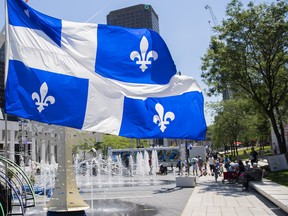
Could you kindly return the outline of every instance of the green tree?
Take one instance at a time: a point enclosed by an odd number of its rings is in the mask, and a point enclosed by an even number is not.
[[[234,149],[234,157],[236,153],[238,155],[236,142],[239,141],[246,144],[247,146],[252,144],[252,145],[258,141],[260,144],[268,142],[269,138],[270,128],[270,124],[267,120],[267,116],[263,116],[261,112],[256,112],[252,101],[244,98],[237,98],[239,99],[232,98],[232,99],[223,101],[219,103],[214,103],[210,108],[214,110],[215,114],[214,124],[209,128],[212,132],[211,138],[212,136],[213,147],[218,148],[222,148],[228,144],[233,151]]]
[[[247,105],[247,100],[239,99],[232,99],[226,100],[218,104],[215,108],[217,115],[215,119],[215,134],[217,134],[217,143],[222,140],[222,144],[230,144],[230,147],[234,154],[238,155],[236,142],[239,141],[240,136],[243,131],[245,131],[248,112],[247,111],[248,106]]]
[[[104,149],[102,150],[106,151],[109,149],[107,148],[118,149],[123,149],[132,148],[136,148],[137,144],[137,140],[119,136],[106,134],[103,136],[102,145]],[[147,140],[143,139],[139,139],[139,145],[142,147],[148,147]]]
[[[219,119],[219,116],[216,116],[215,118],[215,122],[214,124],[209,126],[207,132],[211,133],[210,137],[211,137],[212,144],[212,148],[219,149],[225,148],[226,145],[230,143],[230,140],[226,133],[225,128],[221,126],[221,119]]]
[[[233,0],[227,5],[226,13],[228,18],[223,21],[221,25],[215,27],[216,35],[211,38],[210,47],[202,59],[202,78],[208,85],[210,94],[222,93],[228,87],[233,93],[240,94],[255,101],[257,105],[269,119],[277,139],[281,153],[287,153],[284,129],[285,117],[287,116],[288,70],[288,25],[287,20],[288,6],[286,1],[282,0],[275,2],[277,3],[255,5],[250,2],[245,9],[239,0]]]
[[[131,142],[129,138],[118,136],[113,135],[105,134],[102,141],[104,146],[106,146],[106,148],[111,147],[109,148],[118,149],[130,147],[130,144]]]
[[[90,151],[94,146],[95,144],[95,140],[91,139],[84,139],[83,141],[82,139],[77,147],[77,149],[83,152],[84,154],[84,161],[86,158],[86,152]],[[75,148],[73,151],[73,146],[72,148],[72,152],[75,151]]]

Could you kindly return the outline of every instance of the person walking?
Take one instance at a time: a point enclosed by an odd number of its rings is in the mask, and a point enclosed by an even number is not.
[[[258,153],[259,152],[255,151],[254,147],[251,148],[250,157],[251,165],[253,166],[254,163],[258,163]]]
[[[200,174],[201,177],[203,174],[203,169],[204,161],[200,155],[198,157],[198,166]]]
[[[215,164],[214,171],[215,180],[217,183],[218,175],[219,177],[220,166],[220,162],[217,160]]]
[[[190,162],[192,168],[192,172],[194,176],[196,174],[198,177],[198,160],[197,156],[196,156],[192,158]]]
[[[224,160],[223,159],[224,166],[226,170],[227,172],[228,170],[229,169],[231,160],[229,159],[228,155],[225,155]]]
[[[209,159],[208,160],[210,171],[210,175],[214,175],[214,171],[215,165],[214,164],[214,160],[213,156],[210,155]]]
[[[148,163],[149,161],[149,169],[150,167],[149,175],[152,175],[152,169],[153,171],[152,162],[152,158],[150,155],[149,159]]]

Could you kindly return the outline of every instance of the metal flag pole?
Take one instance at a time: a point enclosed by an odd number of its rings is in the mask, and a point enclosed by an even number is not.
[[[60,212],[62,216],[66,211],[70,216],[73,211],[73,215],[81,216],[85,214],[84,210],[88,209],[90,205],[86,204],[80,195],[77,185],[76,178],[74,172],[74,168],[72,162],[72,146],[70,143],[66,142],[66,138],[65,127],[60,127],[59,130],[60,140],[60,144],[58,147],[59,152],[58,157],[58,167],[57,176],[56,176],[54,189],[52,197],[49,202],[44,208],[47,212],[47,216],[56,215]]]
[[[8,151],[9,151],[8,148],[8,141],[7,137],[8,133],[7,128],[7,115],[5,112],[4,116],[5,120],[5,145],[4,149],[5,153],[5,157],[8,159],[9,156]],[[5,188],[7,193],[6,194],[6,206],[5,210],[6,208],[6,213],[8,213],[9,209],[9,195],[8,193],[9,189],[7,184],[6,183]],[[5,172],[8,177],[8,165],[9,164],[5,163]]]
[[[3,34],[5,30],[5,37],[4,41],[5,45],[5,71],[4,86],[4,90],[6,86],[6,81],[8,70],[8,53],[9,49],[8,48],[9,44],[8,35],[8,15],[7,4],[6,0],[4,0],[5,16],[5,25],[0,33]],[[5,145],[4,149],[5,153],[5,157],[8,159],[9,156],[8,151],[9,151],[8,144],[8,140],[7,135],[8,137],[7,124],[7,115],[8,114],[4,113],[5,125],[5,141],[4,139]],[[6,195],[6,210],[8,214],[9,208],[9,196],[7,192]],[[5,164],[5,172],[7,176],[8,174],[8,166],[6,162]],[[8,186],[6,183],[5,188],[6,186],[6,191],[8,191]],[[4,45],[2,44],[0,48]]]

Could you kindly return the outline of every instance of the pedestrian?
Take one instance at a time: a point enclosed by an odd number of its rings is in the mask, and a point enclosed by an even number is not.
[[[150,167],[149,175],[152,175],[152,169],[153,171],[152,162],[152,158],[150,155],[149,160],[149,169]]]
[[[250,156],[250,160],[252,165],[255,163],[258,163],[258,153],[259,152],[255,151],[254,147],[251,148]]]
[[[227,172],[228,170],[229,169],[231,160],[229,159],[228,155],[225,155],[223,163],[224,163],[224,166],[226,170]]]
[[[214,176],[212,175],[214,175],[214,169],[215,167],[214,162],[214,158],[210,155],[209,159],[208,160],[210,171],[210,175]]]
[[[213,155],[213,157],[215,161],[218,159],[218,154],[220,153],[216,151],[216,153],[214,150]]]
[[[249,182],[252,181],[261,181],[262,179],[263,174],[263,170],[258,167],[256,163],[254,163],[251,169],[247,172],[246,173],[244,176],[243,183],[244,188],[243,191],[248,191],[249,187]]]
[[[198,160],[197,156],[196,156],[192,158],[190,162],[191,168],[192,166],[192,172],[194,176],[196,174],[198,177]]]
[[[245,171],[249,171],[250,169],[250,167],[249,160],[246,160],[245,163]]]
[[[217,160],[215,163],[214,173],[215,179],[216,183],[219,175],[220,167],[220,162]]]
[[[198,157],[198,167],[200,172],[200,176],[204,175],[203,174],[203,169],[204,161],[200,155]]]
[[[224,168],[222,163],[220,163],[219,172],[219,176],[223,176],[222,175],[224,172]]]
[[[178,175],[181,175],[183,164],[181,160],[182,159],[178,159],[176,167],[179,169]]]
[[[239,160],[238,163],[239,164],[238,171],[238,176],[239,176],[244,173],[246,169],[245,170],[245,166],[242,160]]]

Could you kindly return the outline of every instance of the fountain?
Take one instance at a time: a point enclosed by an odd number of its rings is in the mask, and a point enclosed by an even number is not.
[[[77,184],[80,189],[84,188],[92,182],[86,176],[93,176],[93,178],[98,184],[93,186],[98,188],[107,187],[117,187],[117,185],[121,186],[121,187],[139,183],[141,179],[141,181],[146,183],[149,181],[153,180],[156,185],[156,178],[155,180],[156,173],[159,168],[158,161],[157,153],[154,149],[152,152],[152,172],[150,172],[149,161],[149,155],[147,151],[144,151],[144,153],[138,152],[135,159],[130,155],[129,158],[129,166],[127,167],[123,165],[121,156],[117,154],[115,161],[110,157],[108,157],[105,160],[101,154],[99,156],[90,158],[86,160],[79,162],[79,157],[75,156],[74,165],[76,176]]]
[[[43,161],[37,163],[29,158],[25,157],[27,161],[25,164],[22,156],[19,157],[20,166],[24,173],[26,173],[29,179],[33,179],[33,188],[27,188],[27,192],[33,191],[36,196],[36,207],[26,209],[24,205],[25,215],[51,215],[66,212],[71,215],[71,212],[81,213],[85,210],[88,215],[93,215],[97,211],[102,213],[99,215],[105,215],[105,211],[130,212],[139,212],[145,207],[126,200],[122,200],[121,197],[114,195],[110,196],[105,193],[112,191],[118,191],[123,190],[127,197],[134,193],[125,193],[133,188],[136,192],[140,188],[145,187],[162,185],[172,183],[157,177],[156,173],[159,169],[157,152],[154,148],[140,149],[126,149],[126,155],[110,155],[106,157],[96,154],[92,157],[86,160],[81,160],[78,154],[72,159],[72,146],[71,142],[65,142],[65,131],[57,127],[58,136],[57,137],[57,148],[57,164],[51,153],[50,163]],[[46,138],[35,137],[39,142]],[[41,158],[46,159],[43,154]],[[48,210],[43,212],[43,208]],[[22,196],[19,195],[19,201]],[[21,178],[19,181],[24,182]],[[151,164],[149,161],[151,157]]]
[[[113,160],[111,157],[104,158],[101,154],[96,157],[92,157],[81,161],[78,155],[75,156],[74,161],[74,169],[78,188],[81,195],[90,208],[85,210],[87,215],[94,215],[96,211],[98,215],[110,215],[111,211],[119,212],[123,211],[123,216],[125,211],[126,212],[134,213],[141,212],[141,208],[148,208],[150,207],[138,205],[134,203],[119,200],[117,197],[106,197],[102,195],[110,191],[119,190],[128,187],[144,187],[165,184],[168,183],[163,180],[155,178],[159,167],[158,163],[157,150],[152,150],[149,157],[149,151],[137,152],[136,157],[129,155],[129,164],[127,168],[124,164],[123,166],[121,155],[117,155]],[[26,215],[34,215],[36,211],[38,216],[45,215],[38,212],[49,201],[50,197],[48,194],[54,186],[55,181],[51,181],[55,177],[57,166],[55,163],[48,164],[40,163],[41,171],[39,175],[36,175],[35,187],[39,188],[43,188],[43,192],[37,195],[40,202],[37,208],[26,211]],[[151,157],[152,171],[150,173],[149,159]],[[154,215],[150,211],[148,215]],[[50,174],[51,178],[47,178]],[[141,215],[145,215],[142,211]]]

